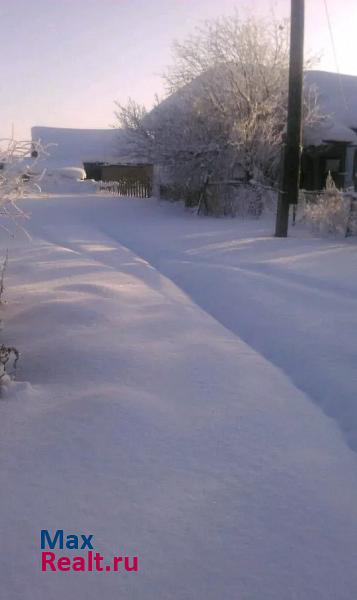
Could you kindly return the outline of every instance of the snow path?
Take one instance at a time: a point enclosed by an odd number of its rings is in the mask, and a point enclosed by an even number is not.
[[[112,199],[62,199],[31,202],[33,243],[13,243],[8,274],[8,304],[3,310],[6,342],[17,345],[23,352],[18,378],[31,384],[18,383],[0,403],[1,490],[0,534],[7,551],[0,554],[1,587],[6,600],[73,599],[192,600],[354,600],[357,596],[357,480],[356,455],[347,447],[338,427],[276,368],[195,304],[190,298],[157,270],[108,234],[114,226]],[[94,534],[95,548],[108,558],[115,554],[139,555],[140,573],[39,573],[39,532],[44,528]],[[129,238],[137,226],[136,244],[142,232],[142,245],[148,247],[151,230],[152,253],[158,252],[157,229],[149,221],[139,222],[138,203],[130,232],[128,214],[135,208],[122,203],[123,217],[117,237]],[[145,213],[154,206],[139,204]]]
[[[72,223],[95,223],[99,231],[130,248],[178,285],[201,307],[284,372],[300,390],[306,394],[338,423],[351,447],[357,451],[357,346],[355,333],[357,329],[357,250],[356,239],[331,241],[308,238],[281,240],[271,238],[272,224],[261,222],[232,220],[198,219],[184,212],[181,206],[171,206],[163,202],[159,208],[155,201],[111,198],[102,197],[102,202],[97,198],[60,200],[52,203],[49,213],[36,203],[32,207],[34,214],[33,223],[41,227],[41,219],[45,219],[45,229],[52,218],[60,223],[67,218],[62,202],[72,204]],[[115,255],[109,251],[100,254],[101,260],[110,265],[115,263]],[[53,236],[57,226],[45,235]]]

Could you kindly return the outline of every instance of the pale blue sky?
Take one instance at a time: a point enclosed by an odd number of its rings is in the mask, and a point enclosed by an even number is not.
[[[1,109],[0,137],[9,136],[14,122],[16,137],[28,137],[31,125],[43,125],[77,127],[106,127],[113,123],[114,98],[124,101],[130,96],[150,106],[155,92],[162,92],[159,75],[170,61],[171,42],[175,38],[183,38],[202,20],[233,12],[234,8],[249,7],[250,11],[265,14],[273,7],[278,16],[289,15],[290,0],[253,0],[241,2],[237,0],[34,0],[0,0],[0,35],[2,55],[0,63]],[[357,0],[328,0],[340,69],[342,73],[357,74]],[[320,68],[335,70],[335,66],[324,8],[324,0],[306,0],[306,50],[314,53],[323,52]]]

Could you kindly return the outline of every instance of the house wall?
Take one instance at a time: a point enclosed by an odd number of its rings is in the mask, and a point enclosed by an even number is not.
[[[357,146],[352,146],[347,148],[346,153],[346,165],[345,169],[346,173],[345,183],[345,187],[351,187],[356,185],[356,166]]]
[[[101,169],[102,177],[102,181],[118,181],[122,179],[126,179],[131,181],[140,180],[144,180],[152,182],[153,176],[153,165],[149,164],[137,165],[114,165],[103,165]]]
[[[324,188],[329,170],[338,188],[345,188],[353,185],[353,166],[355,147],[342,142],[330,142],[316,147],[311,146],[304,149],[302,157],[301,168],[301,187],[308,190],[319,190]]]
[[[98,181],[102,180],[102,163],[92,162],[84,162],[83,164],[87,179],[92,179],[96,181]]]

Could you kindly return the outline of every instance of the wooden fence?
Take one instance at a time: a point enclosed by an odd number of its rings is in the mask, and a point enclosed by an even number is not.
[[[151,197],[152,193],[152,188],[150,180],[132,180],[122,179],[118,181],[103,181],[99,182],[99,191],[105,191],[120,196],[146,198]]]

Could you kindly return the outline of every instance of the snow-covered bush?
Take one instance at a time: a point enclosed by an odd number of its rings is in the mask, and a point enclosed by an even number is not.
[[[9,227],[12,223],[18,229],[20,217],[26,217],[23,211],[17,206],[16,201],[29,194],[41,192],[39,184],[43,174],[38,163],[41,157],[47,154],[46,148],[42,146],[41,142],[25,141],[19,141],[12,139],[0,139],[0,215],[1,221],[6,221],[0,223],[1,227],[6,230],[9,235],[14,235]],[[0,389],[11,380],[11,375],[6,370],[6,366],[13,354],[14,357],[14,370],[20,354],[15,347],[7,347],[3,343],[0,347]],[[7,262],[7,251],[0,272],[0,298],[1,302],[4,289],[4,278]]]
[[[207,214],[211,214],[217,216],[235,216],[257,218],[264,214],[276,214],[277,198],[277,192],[260,185],[253,180],[249,183],[245,183],[232,181],[209,183],[200,200],[200,205],[198,211]]]
[[[20,218],[25,216],[23,212],[17,206],[16,201],[30,194],[41,192],[40,183],[43,176],[39,161],[45,156],[48,155],[47,148],[42,145],[40,141],[20,141],[6,138],[0,140],[0,215],[9,221],[18,225]],[[3,228],[7,228],[2,224]]]
[[[18,351],[15,347],[6,347],[3,343],[0,347],[0,393],[2,387],[9,384],[14,374],[20,355]],[[14,372],[10,373],[6,370],[6,366],[9,361],[13,357],[13,371]]]
[[[337,234],[346,235],[347,230],[350,218],[351,202],[350,198],[345,196],[337,187],[330,173],[327,176],[325,189],[318,195],[315,201],[306,200],[302,209],[302,218],[307,224],[311,226],[313,230],[323,234]]]

